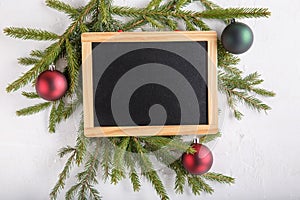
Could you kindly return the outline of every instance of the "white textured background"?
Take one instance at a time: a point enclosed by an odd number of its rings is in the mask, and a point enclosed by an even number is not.
[[[222,128],[223,136],[214,147],[213,151],[215,158],[212,171],[219,172],[236,177],[236,183],[232,186],[216,184],[214,194],[195,198],[189,191],[184,195],[177,195],[172,191],[173,186],[166,181],[172,199],[292,199],[300,199],[300,121],[299,117],[300,109],[299,105],[300,93],[299,89],[300,81],[299,50],[300,1],[296,0],[283,1],[253,0],[248,1],[237,0],[217,1],[223,7],[246,6],[252,7],[257,6],[269,7],[273,14],[270,19],[243,20],[252,27],[255,34],[255,42],[250,51],[241,56],[242,60],[240,67],[247,72],[259,71],[265,80],[264,86],[277,91],[277,97],[265,100],[274,108],[268,115],[255,113],[242,107],[246,117],[241,121],[235,121],[227,111]],[[5,87],[27,69],[18,66],[16,58],[27,55],[31,49],[39,49],[47,46],[47,42],[39,42],[15,40],[4,36],[1,31],[0,36],[0,124],[0,199],[11,200],[35,200],[48,199],[49,190],[54,184],[65,161],[57,158],[56,151],[65,144],[74,145],[76,125],[78,120],[74,118],[60,126],[56,134],[51,135],[47,133],[47,113],[44,112],[33,116],[19,118],[15,116],[15,110],[36,103],[21,97],[20,92],[9,94],[5,93]],[[43,0],[0,0],[0,29],[9,26],[20,26],[46,29],[59,33],[63,32],[68,23],[67,17],[45,6]],[[128,181],[124,181],[116,186],[101,183],[98,187],[106,200],[129,199],[135,200],[146,199],[159,199],[148,183],[144,183],[140,193],[133,193]],[[142,5],[147,1],[133,0],[116,0],[116,4],[125,5]],[[83,5],[84,1],[72,0],[72,5]],[[220,31],[225,27],[219,24],[216,29]],[[72,178],[66,186],[72,185]]]

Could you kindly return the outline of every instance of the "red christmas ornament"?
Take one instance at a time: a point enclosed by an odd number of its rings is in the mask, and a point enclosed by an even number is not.
[[[123,30],[119,30],[116,32],[123,32]]]
[[[66,78],[62,73],[56,70],[47,70],[43,72],[38,76],[35,86],[38,94],[41,98],[42,98],[49,101],[54,101],[60,99],[66,93],[68,86]]]
[[[190,173],[194,175],[200,175],[205,173],[209,171],[213,163],[213,156],[211,151],[204,145],[198,143],[194,143],[193,142],[192,147],[197,151],[193,154],[184,153],[182,156],[182,160],[184,168]]]

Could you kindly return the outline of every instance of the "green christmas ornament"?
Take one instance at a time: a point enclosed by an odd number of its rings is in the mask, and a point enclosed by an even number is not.
[[[221,36],[221,40],[223,45],[225,49],[231,53],[236,54],[241,54],[245,52],[252,46],[254,37],[252,31],[249,26],[243,23],[237,22],[234,21],[236,20],[232,20],[231,24],[228,25],[224,30]]]

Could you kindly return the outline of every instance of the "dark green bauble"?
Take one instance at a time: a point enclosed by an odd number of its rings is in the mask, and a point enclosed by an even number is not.
[[[235,54],[240,54],[245,52],[252,46],[254,37],[252,31],[249,26],[243,23],[237,22],[233,22],[227,26],[224,30],[221,36],[221,40],[224,47],[228,52]]]

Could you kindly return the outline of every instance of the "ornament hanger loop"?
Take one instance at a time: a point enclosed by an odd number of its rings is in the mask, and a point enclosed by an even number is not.
[[[49,66],[49,70],[54,71],[55,69],[55,65],[53,63]]]
[[[193,142],[195,144],[199,144],[200,143],[200,139],[198,137],[194,137]]]
[[[230,21],[230,23],[235,23],[236,22],[235,18],[232,18]]]

